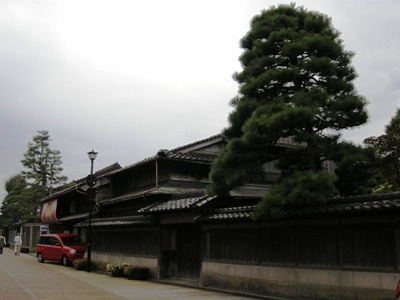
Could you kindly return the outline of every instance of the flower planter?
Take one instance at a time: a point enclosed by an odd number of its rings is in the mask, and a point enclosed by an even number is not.
[[[146,280],[148,277],[149,273],[149,269],[147,268],[132,268],[127,271],[127,278],[131,280]]]
[[[106,265],[106,270],[109,274],[110,276],[115,277],[126,277],[126,275],[124,271],[125,268],[129,266],[129,264],[127,263],[114,262]]]
[[[115,270],[117,271],[110,272],[110,276],[115,277],[125,277],[125,274],[123,270]]]

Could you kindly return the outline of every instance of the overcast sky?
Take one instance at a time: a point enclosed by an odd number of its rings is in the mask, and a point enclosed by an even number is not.
[[[90,163],[86,153],[92,149],[99,152],[94,169],[100,169],[118,161],[123,167],[156,154],[159,149],[170,149],[212,136],[227,126],[227,117],[231,109],[228,101],[237,94],[237,84],[230,76],[241,69],[238,58],[242,52],[238,41],[249,31],[251,18],[273,5],[295,1],[239,0],[158,0],[148,1],[116,0],[36,0],[32,1],[0,0],[0,185],[0,201],[5,197],[4,181],[23,170],[21,161],[29,143],[38,130],[48,130],[52,138],[51,149],[61,150],[65,175],[71,180],[84,177],[90,172]],[[359,143],[368,136],[383,134],[385,126],[396,112],[400,99],[400,1],[334,0],[296,1],[297,5],[326,14],[331,17],[335,28],[339,30],[346,50],[355,52],[353,63],[359,76],[355,82],[358,92],[368,100],[369,123],[362,127],[343,134],[345,138]]]

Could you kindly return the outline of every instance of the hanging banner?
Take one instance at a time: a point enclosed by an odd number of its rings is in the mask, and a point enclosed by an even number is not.
[[[43,204],[41,215],[41,219],[44,224],[54,223],[58,222],[57,216],[56,211],[57,213],[57,199],[54,199],[50,201]]]

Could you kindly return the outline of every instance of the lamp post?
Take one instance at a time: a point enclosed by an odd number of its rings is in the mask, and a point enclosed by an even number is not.
[[[89,195],[88,199],[89,203],[89,222],[88,226],[87,245],[87,272],[91,272],[91,219],[92,212],[93,192],[93,187],[95,179],[93,176],[93,165],[94,161],[96,158],[98,153],[93,150],[87,153],[89,158],[91,162],[91,165],[90,174],[88,178],[89,188]]]

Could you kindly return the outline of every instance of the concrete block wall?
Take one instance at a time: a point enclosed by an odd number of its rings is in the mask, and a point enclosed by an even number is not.
[[[397,284],[400,278],[400,273],[368,272],[302,268],[232,264],[212,262],[202,262],[202,268],[201,283],[205,286],[212,286],[227,289],[239,290],[267,295],[299,297],[312,299],[393,299]]]

